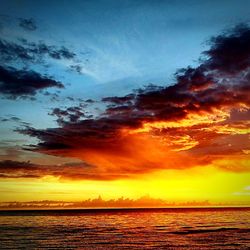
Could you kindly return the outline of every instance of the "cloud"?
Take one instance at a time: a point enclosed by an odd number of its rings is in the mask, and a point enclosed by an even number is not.
[[[35,20],[31,18],[30,19],[20,18],[19,19],[19,26],[21,27],[25,30],[29,31],[33,31],[37,29],[37,26]]]
[[[3,122],[13,122],[19,125],[24,126],[30,126],[31,124],[24,121],[18,117],[10,115],[4,118],[0,118],[0,121]]]
[[[70,70],[73,71],[77,72],[78,74],[82,74],[82,66],[78,64],[76,65],[72,65],[70,66]]]
[[[58,108],[54,108],[51,113],[49,113],[50,115],[58,117],[57,118],[57,120],[58,124],[62,124],[67,120],[70,122],[74,123],[78,122],[81,118],[85,117],[85,113],[83,112],[81,107],[75,106],[71,107],[70,107],[65,110]]]
[[[17,122],[17,123],[21,121],[21,119],[15,116],[11,116],[13,117],[5,118],[1,118],[1,122]]]
[[[41,75],[38,73],[33,71],[19,70],[12,67],[4,67],[0,66],[0,94],[9,99],[25,98],[36,95],[38,91],[48,88],[54,87],[59,88],[64,88],[63,84],[52,79],[46,76]]]
[[[208,67],[212,70],[218,70],[223,73],[230,74],[236,74],[241,71],[248,70],[249,66],[250,46],[250,31],[248,26],[244,24],[239,24],[241,25],[236,26],[232,33],[226,32],[225,34],[212,38],[211,43],[212,47],[207,51],[203,53],[209,57],[206,63]]]
[[[31,65],[38,64],[45,65],[45,59],[48,58],[56,60],[75,60],[76,54],[63,46],[59,46],[47,45],[45,42],[41,41],[37,43],[29,42],[25,39],[19,39],[19,42],[11,42],[4,39],[0,39],[0,52],[1,56],[0,61],[0,94],[9,99],[16,99],[18,98],[35,100],[34,96],[41,90],[52,87],[63,88],[63,84],[53,79],[49,76],[44,75],[29,69]],[[51,99],[55,102],[58,98],[58,94],[52,94]],[[18,69],[13,67],[13,66],[17,67],[18,64]]]
[[[43,63],[45,58],[46,57],[57,60],[73,60],[76,58],[76,54],[64,46],[60,46],[48,45],[43,41],[37,42],[39,43],[29,42],[25,39],[19,39],[19,43],[15,42],[11,42],[4,39],[0,39],[0,49],[1,57],[0,61],[3,63],[15,62],[32,63]]]
[[[54,155],[75,157],[97,166],[95,170],[95,176],[101,176],[107,172],[114,176],[129,177],[161,169],[180,169],[217,163],[215,165],[223,169],[223,164],[227,164],[227,170],[234,171],[250,171],[244,167],[247,156],[242,150],[248,150],[249,146],[240,143],[238,139],[239,134],[242,141],[249,141],[249,128],[250,90],[250,53],[247,41],[250,37],[250,29],[246,26],[238,26],[233,30],[211,40],[211,48],[205,52],[206,56],[196,68],[189,67],[176,72],[176,83],[166,86],[158,86],[150,85],[125,96],[106,97],[101,100],[107,104],[105,112],[94,118],[86,118],[77,107],[72,107],[72,114],[76,115],[75,119],[70,119],[71,113],[67,110],[56,109],[51,113],[58,117],[60,126],[56,128],[50,128],[42,130],[33,128],[20,129],[19,132],[39,139],[40,143],[33,146],[32,150]],[[233,114],[233,112],[243,112],[243,116]],[[227,159],[218,163],[218,158]],[[236,168],[237,164],[243,168]]]
[[[71,162],[62,164],[54,165],[44,165],[31,163],[30,161],[20,161],[4,160],[0,162],[0,178],[41,178],[45,176],[54,176],[60,179],[80,180],[81,179],[89,179],[108,180],[120,177],[120,176],[114,174],[114,175],[105,172],[101,175],[96,175],[94,171],[96,167],[87,163],[83,162]]]
[[[108,208],[112,207],[116,208],[120,207],[123,208],[130,207],[128,208],[134,207],[136,208],[141,207],[145,208],[146,207],[164,207],[171,206],[169,207],[178,206],[184,207],[189,206],[206,206],[213,205],[209,201],[205,200],[205,201],[181,202],[180,203],[165,201],[166,200],[151,198],[148,194],[137,199],[132,199],[128,198],[120,197],[116,199],[104,200],[99,196],[96,198],[78,201],[73,202],[73,201],[58,201],[51,200],[20,202],[0,202],[0,208],[2,209],[17,208],[21,209],[26,208],[40,208],[38,209],[45,208],[81,208],[79,207],[86,208],[101,208],[108,207]],[[65,193],[65,192],[53,192],[56,193]]]

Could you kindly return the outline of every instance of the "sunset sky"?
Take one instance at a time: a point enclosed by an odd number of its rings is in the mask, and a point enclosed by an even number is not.
[[[0,13],[0,201],[64,200],[75,201],[101,196],[105,199],[116,199],[122,196],[135,199],[145,195],[173,202],[200,201],[208,200],[213,203],[240,204],[250,204],[250,2],[242,0],[200,1],[127,0],[123,1],[108,0],[90,1],[42,1],[2,0]]]

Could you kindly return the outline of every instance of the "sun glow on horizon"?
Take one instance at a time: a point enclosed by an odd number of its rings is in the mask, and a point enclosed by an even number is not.
[[[249,184],[249,174],[244,172],[235,173],[231,172],[226,172],[218,169],[212,166],[202,168],[197,167],[185,170],[163,170],[153,173],[144,175],[137,178],[108,181],[92,181],[88,180],[82,181],[73,181],[57,178],[50,176],[46,176],[39,180],[33,180],[21,179],[17,182],[10,180],[3,180],[1,187],[3,189],[8,189],[8,194],[1,196],[0,202],[15,201],[50,200],[75,201],[79,201],[96,198],[100,194],[104,200],[113,199],[117,199],[120,197],[135,199],[148,195],[153,198],[160,199],[170,202],[201,202],[207,200],[212,203],[239,204],[245,204],[249,202],[249,197],[250,193],[245,189]]]

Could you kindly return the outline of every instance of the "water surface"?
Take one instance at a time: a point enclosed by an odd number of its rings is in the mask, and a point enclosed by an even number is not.
[[[186,209],[178,208],[168,209],[119,209],[55,210],[33,211],[0,211],[0,249],[7,249],[114,249],[225,249],[250,249],[250,208],[241,209],[233,208]]]

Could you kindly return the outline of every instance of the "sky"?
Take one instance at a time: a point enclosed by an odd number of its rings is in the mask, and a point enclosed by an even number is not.
[[[250,1],[214,1],[134,0],[117,1],[113,0],[75,1],[42,1],[2,0],[0,15],[0,196],[0,202],[13,201],[52,200],[75,201],[101,196],[105,199],[124,197],[136,199],[146,195],[173,202],[203,201],[208,200],[213,203],[242,204],[250,203],[250,56]]]

